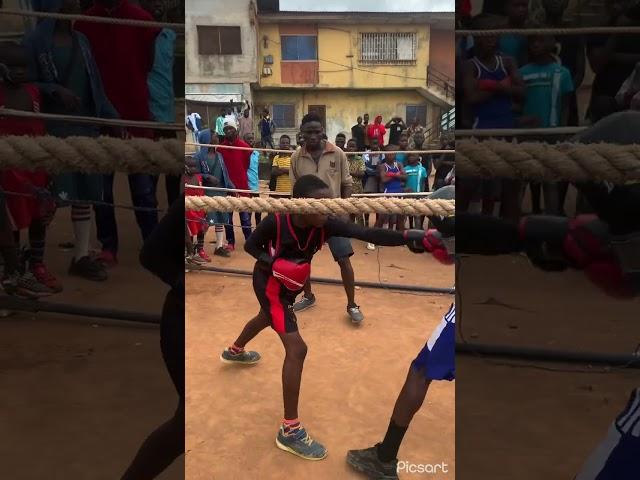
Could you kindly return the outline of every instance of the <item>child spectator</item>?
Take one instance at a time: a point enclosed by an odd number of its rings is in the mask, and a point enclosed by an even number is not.
[[[420,156],[415,153],[410,153],[408,156],[408,160],[407,165],[404,166],[404,171],[406,175],[405,191],[413,193],[427,192],[429,191],[427,171],[424,166],[420,164]],[[423,217],[416,216],[414,217],[409,217],[409,228],[422,229]]]
[[[396,162],[394,150],[397,150],[397,146],[389,145],[385,149],[385,162],[378,165],[378,171],[380,182],[384,189],[382,193],[389,194],[398,194],[404,192],[404,183],[407,178],[401,165]],[[390,229],[404,230],[404,216],[400,215],[378,215],[376,222],[376,227],[382,227],[388,221]]]
[[[349,164],[349,172],[353,179],[352,194],[360,194],[364,193],[363,180],[365,173],[365,164],[361,155],[351,154],[349,152],[357,152],[357,140],[353,138],[347,142],[346,147],[347,157]],[[357,215],[351,215],[351,220],[364,226],[364,217],[362,213]]]
[[[466,100],[470,104],[474,119],[472,128],[485,129],[499,129],[514,128],[513,100],[520,100],[524,95],[524,85],[514,61],[509,57],[504,57],[498,53],[498,38],[494,36],[479,36],[474,38],[475,44],[475,56],[463,64],[463,87]],[[482,200],[482,211],[487,214],[493,214],[495,200],[501,200],[502,215],[515,219],[520,215],[520,197],[521,183],[517,180],[483,180],[467,178],[460,184],[457,193],[457,205],[461,211],[466,211],[474,200]],[[499,19],[494,16],[481,14],[473,19],[473,29],[492,29],[499,26]]]
[[[221,153],[210,147],[202,147],[195,156],[198,163],[199,170],[205,180],[205,186],[225,188],[231,189],[236,187],[231,181]],[[225,212],[207,212],[206,219],[208,225],[213,225],[215,230],[216,238],[216,249],[213,251],[215,256],[229,257],[230,253],[225,244],[225,226],[229,221],[230,214]],[[216,145],[220,142],[218,136],[209,129],[204,129],[200,134],[198,143]],[[205,190],[206,196],[225,196],[228,194],[224,191]],[[201,235],[197,246],[198,254],[204,250],[204,235]],[[209,256],[205,254],[203,258]]]
[[[291,166],[291,155],[280,153],[273,158],[271,175],[276,178],[276,182],[275,191],[277,192],[291,194],[291,188],[290,172]],[[280,136],[279,143],[279,149],[284,150],[290,150],[290,136],[284,134]]]
[[[6,293],[32,298],[37,298],[50,295],[55,291],[48,283],[48,271],[44,265],[40,266],[44,252],[46,218],[53,214],[52,205],[44,202],[37,197],[37,193],[42,191],[47,187],[49,179],[46,173],[11,169],[0,171],[0,186],[3,190],[23,195],[10,195],[0,192],[0,253],[4,262],[2,285]],[[27,57],[25,49],[11,42],[0,43],[0,64],[5,67],[0,73],[0,109],[4,108],[34,112],[40,112],[40,93],[36,86],[27,82]],[[37,119],[5,118],[0,118],[0,135],[19,135],[40,136],[45,134],[43,122]],[[29,241],[31,249],[29,270],[23,275],[19,274],[18,241],[15,240],[14,232],[29,228]]]
[[[85,36],[73,30],[70,20],[42,19],[24,41],[30,61],[30,74],[42,92],[44,111],[48,113],[107,118],[118,118],[118,114],[106,96],[99,71],[94,59],[90,45]],[[91,205],[77,202],[103,201],[103,175],[75,172],[58,174],[54,178],[54,186],[58,200],[63,205],[71,203],[71,217],[74,235],[74,250],[68,274],[95,281],[103,281],[107,279],[106,269],[100,262],[89,256],[89,249],[91,225]],[[101,134],[100,128],[96,125],[49,121],[46,125],[47,133],[57,137],[82,136],[96,137]],[[77,13],[74,2],[51,1],[43,8],[54,13]],[[79,48],[73,49],[75,43]]]
[[[364,193],[380,193],[380,181],[378,171],[378,165],[384,161],[384,153],[381,153],[377,138],[371,140],[371,145],[368,151],[369,153],[364,154],[363,158],[365,165],[365,172],[363,185]],[[365,226],[369,226],[369,213],[364,214],[365,220]],[[366,247],[370,250],[374,250],[375,246],[369,243]]]
[[[568,69],[556,63],[553,54],[555,47],[555,42],[553,38],[548,36],[530,36],[529,41],[529,57],[532,62],[519,69],[526,86],[526,97],[523,107],[523,114],[529,124],[538,127],[557,127],[566,125],[569,112],[569,106],[570,94],[573,90],[571,74]],[[559,216],[563,211],[564,198],[560,199],[558,183],[544,183],[545,209],[546,213]],[[532,183],[532,201],[534,210],[539,209],[539,187]]]
[[[336,135],[335,140],[335,145],[339,148],[344,151],[345,150],[346,140],[346,136],[345,134],[341,132]]]
[[[260,185],[259,184],[259,173],[260,151],[254,150],[251,154],[249,168],[247,172],[249,189],[257,193],[254,196],[259,196]],[[255,138],[253,133],[249,132],[244,135],[243,140],[249,145],[257,148]],[[255,225],[257,226],[261,220],[261,212],[255,212]]]
[[[409,142],[408,135],[406,132],[399,135],[397,146],[398,144],[398,150],[402,152],[409,150]],[[407,153],[396,153],[396,160],[400,165],[405,166],[407,159]],[[420,149],[422,146],[420,144]]]
[[[199,169],[196,160],[189,156],[185,161],[185,196],[202,196],[205,194],[203,189],[190,187],[191,186],[202,187],[204,184],[202,174],[198,173]],[[199,241],[198,236],[203,235],[206,231],[207,226],[206,219],[206,211],[186,210],[185,215],[191,245],[194,245],[194,241]],[[196,247],[196,251],[191,252],[191,257],[198,256],[206,262],[211,262],[210,258],[205,254],[203,249]],[[202,263],[198,261],[193,262],[193,257],[190,262],[197,263]]]
[[[518,66],[524,65],[527,61],[527,40],[525,36],[516,34],[508,34],[500,36],[498,49],[500,53],[513,59]],[[529,0],[506,0],[505,5],[505,13],[507,21],[505,28],[514,29],[524,28],[526,26],[529,14]]]

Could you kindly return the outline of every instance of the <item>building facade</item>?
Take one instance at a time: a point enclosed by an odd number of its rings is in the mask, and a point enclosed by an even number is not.
[[[454,13],[423,14],[391,13],[311,13],[264,11],[259,10],[257,20],[257,69],[259,78],[252,91],[257,111],[266,107],[271,113],[279,133],[296,134],[303,115],[311,111],[319,112],[331,141],[339,131],[349,134],[358,116],[368,113],[372,122],[376,115],[381,114],[385,123],[397,115],[410,122],[417,117],[423,126],[434,126],[434,131],[439,129],[441,115],[453,108],[454,46]]]
[[[207,0],[186,0],[185,15],[185,95],[188,113],[199,112],[206,125],[213,125],[222,107],[232,105],[240,107],[247,101],[252,101],[251,84],[258,81],[256,56],[257,44],[255,23],[256,19],[256,3],[252,0],[236,0],[223,2]]]

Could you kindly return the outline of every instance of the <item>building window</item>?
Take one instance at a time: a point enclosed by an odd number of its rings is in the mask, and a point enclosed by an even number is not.
[[[283,35],[281,38],[281,45],[282,61],[310,61],[317,60],[317,36],[313,35]]]
[[[365,64],[401,65],[412,64],[416,64],[416,48],[417,42],[415,33],[361,33],[360,63]]]
[[[230,26],[202,26],[197,26],[198,44],[198,53],[201,55],[242,55],[241,38],[241,31],[240,27]]]
[[[412,125],[416,117],[420,125],[426,126],[427,122],[427,105],[406,105],[406,121],[407,125]]]
[[[273,117],[273,121],[277,128],[296,128],[295,119],[295,105],[291,104],[274,104],[272,107]]]

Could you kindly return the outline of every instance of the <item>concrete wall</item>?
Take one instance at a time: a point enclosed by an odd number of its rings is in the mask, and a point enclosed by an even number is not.
[[[253,0],[187,0],[185,5],[186,37],[186,83],[247,83],[257,81],[256,62],[255,8]],[[198,55],[197,25],[224,26],[240,26],[242,41],[242,55]]]
[[[294,104],[296,113],[295,117],[295,129],[278,129],[275,136],[276,140],[281,133],[286,133],[293,138],[298,129],[302,116],[308,113],[308,105],[326,105],[326,130],[329,140],[333,142],[337,133],[344,132],[349,136],[351,127],[355,124],[358,116],[369,113],[371,122],[377,114],[382,114],[384,124],[395,114],[405,118],[406,105],[426,105],[426,100],[417,93],[409,90],[326,90],[282,89],[284,90],[254,91],[254,99],[256,107],[265,106],[269,107],[274,104]],[[438,116],[438,108],[427,108],[428,121]]]
[[[400,88],[424,86],[426,82],[426,72],[429,59],[429,25],[357,24],[350,28],[344,25],[318,25],[318,45],[319,73],[317,86],[323,88]],[[384,66],[359,64],[361,32],[417,32],[416,64]],[[276,24],[260,24],[258,30],[258,71],[262,72],[264,56],[272,55],[274,63],[268,66],[272,68],[273,74],[268,76],[261,76],[260,81],[261,86],[276,86],[287,85],[282,83],[281,65],[280,27]],[[363,70],[373,71],[391,75],[386,76],[369,73]]]

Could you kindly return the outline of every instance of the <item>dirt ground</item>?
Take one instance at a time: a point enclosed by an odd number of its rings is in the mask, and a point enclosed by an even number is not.
[[[596,445],[604,436],[611,422],[624,407],[632,389],[638,386],[638,370],[610,369],[594,366],[521,362],[458,354],[456,361],[456,423],[457,471],[460,478],[527,480],[573,478]],[[640,306],[638,301],[615,301],[601,293],[578,272],[545,273],[530,267],[527,260],[521,257],[505,257],[493,258],[472,257],[464,259],[458,273],[457,289],[460,296],[457,312],[458,329],[462,328],[466,340],[480,343],[523,346],[561,350],[631,354],[637,347],[640,336],[637,312]],[[546,371],[531,366],[582,371]]]
[[[275,448],[275,438],[282,413],[281,373],[284,352],[275,333],[266,329],[249,346],[263,354],[259,365],[244,369],[219,362],[220,352],[233,341],[244,325],[259,309],[248,277],[194,272],[187,274],[187,402],[186,477],[190,480],[214,480],[238,477],[264,480],[284,478],[284,473],[315,480],[363,478],[348,467],[344,458],[348,449],[368,447],[382,439],[396,398],[404,381],[409,365],[453,299],[451,295],[408,294],[375,289],[358,289],[355,299],[361,306],[366,319],[360,327],[352,326],[345,314],[346,298],[341,286],[316,285],[317,306],[298,315],[300,331],[309,348],[304,371],[300,402],[300,416],[312,436],[325,443],[329,456],[321,462],[308,462]],[[401,448],[399,458],[415,464],[447,463],[449,473],[429,476],[433,478],[455,478],[454,430],[455,383],[439,382],[431,387],[424,406],[416,416]],[[402,248],[384,248],[380,250],[381,280],[389,282],[452,288],[454,268],[442,266],[426,256],[417,256]],[[357,280],[378,281],[378,253],[366,251],[362,242],[354,241],[353,264]],[[326,248],[314,259],[313,276],[339,278],[339,270]],[[215,259],[217,265],[250,270],[253,262],[246,253],[238,251],[229,259]]]
[[[15,480],[70,479],[85,480],[111,480],[119,478],[148,434],[172,415],[177,403],[177,395],[164,367],[159,346],[159,331],[157,327],[46,313],[16,313],[0,320],[0,430],[3,440],[0,467],[0,477]],[[120,264],[112,270],[106,284],[83,281],[66,275],[72,253],[59,250],[58,243],[72,240],[70,214],[67,208],[58,211],[48,237],[46,260],[51,270],[60,276],[66,290],[50,301],[159,313],[166,289],[161,282],[140,267],[137,260],[141,239],[132,211],[117,210],[121,247]],[[116,203],[131,203],[125,176],[116,176]],[[183,477],[184,461],[177,462],[159,478],[163,480],[176,480]],[[160,193],[161,205],[166,205],[165,196]]]

